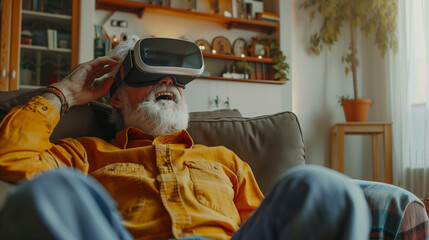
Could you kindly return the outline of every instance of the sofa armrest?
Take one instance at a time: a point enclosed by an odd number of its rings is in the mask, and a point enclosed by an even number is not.
[[[358,180],[354,180],[359,184],[363,191],[370,208],[372,217],[372,227],[370,235],[370,239],[427,239],[429,232],[429,220],[424,205],[420,199],[410,192],[400,187],[388,184],[378,182]]]

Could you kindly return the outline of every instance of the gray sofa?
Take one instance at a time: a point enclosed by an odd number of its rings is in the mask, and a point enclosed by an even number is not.
[[[190,113],[190,121],[188,130],[195,143],[210,146],[222,145],[234,151],[239,157],[250,165],[263,193],[267,194],[276,181],[285,170],[293,166],[305,164],[305,149],[300,126],[297,118],[291,111],[253,118],[243,118],[237,110],[217,110],[219,111]],[[72,108],[60,121],[50,139],[54,142],[59,139],[67,137],[95,136],[107,140],[112,139],[115,133],[113,125],[109,122],[110,107],[100,103],[94,102],[87,105]],[[398,231],[392,235],[396,239],[402,232],[404,237],[407,231],[413,231],[423,223],[423,227],[427,227],[428,220],[423,203],[414,202],[404,216],[405,220],[401,222]],[[41,89],[23,90],[8,92],[0,92],[0,121],[12,107],[24,104],[34,96],[41,93]],[[0,180],[0,206],[5,197],[7,188],[12,185]],[[376,211],[378,202],[384,202],[380,198],[371,196],[371,198],[367,198],[370,207]],[[373,231],[380,231],[374,227]]]

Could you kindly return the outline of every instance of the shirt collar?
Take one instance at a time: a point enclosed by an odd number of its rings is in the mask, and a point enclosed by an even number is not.
[[[114,145],[123,149],[152,145],[161,144],[173,144],[178,147],[187,148],[192,148],[194,143],[188,132],[185,130],[180,130],[174,133],[160,136],[155,138],[154,136],[145,133],[139,129],[133,127],[129,127],[122,130],[117,133],[115,138],[110,142]]]

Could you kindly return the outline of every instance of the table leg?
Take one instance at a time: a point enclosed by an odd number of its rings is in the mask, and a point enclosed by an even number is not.
[[[337,144],[337,140],[336,127],[333,127],[331,131],[331,160],[330,165],[331,169],[338,170],[338,166],[337,149],[338,151]]]
[[[339,172],[344,173],[344,127],[338,127],[337,136],[337,145],[336,145],[338,149],[337,152],[337,162],[339,163],[338,170]]]
[[[385,182],[391,184],[393,184],[393,177],[392,148],[392,128],[391,124],[386,124],[384,127],[383,143],[384,149],[384,170]]]
[[[376,181],[380,181],[379,170],[379,163],[380,159],[379,152],[379,134],[375,133],[373,133],[372,135],[371,133],[372,139],[372,154],[373,172],[373,179]]]

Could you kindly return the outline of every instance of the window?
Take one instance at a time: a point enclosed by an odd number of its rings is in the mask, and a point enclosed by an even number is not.
[[[414,31],[412,31],[414,36],[414,49],[412,50],[414,57],[414,65],[415,79],[413,89],[415,94],[413,95],[411,100],[413,104],[419,104],[426,103],[427,97],[427,77],[428,71],[427,66],[427,47],[426,43],[424,26],[424,22],[428,17],[424,15],[424,5],[423,1],[428,1],[426,0],[412,0],[413,4],[412,8],[414,25]],[[426,34],[429,35],[429,31],[428,29]]]

